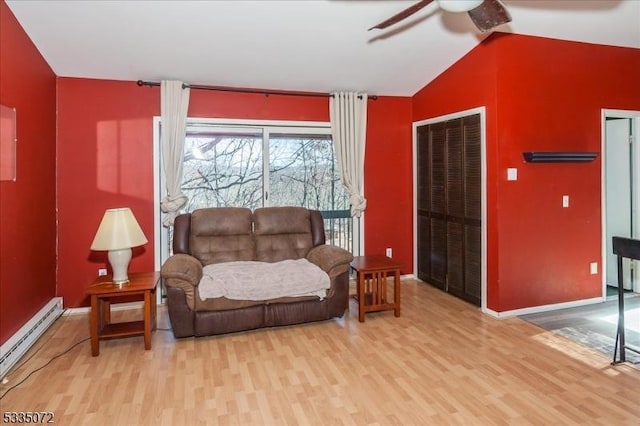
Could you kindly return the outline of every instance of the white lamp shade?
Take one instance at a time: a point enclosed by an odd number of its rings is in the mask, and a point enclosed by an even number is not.
[[[451,12],[467,12],[479,6],[484,0],[437,0],[439,7],[446,11]]]
[[[138,223],[130,208],[116,208],[106,210],[93,241],[91,245],[91,250],[118,250],[125,249],[142,245],[148,242],[148,241]]]

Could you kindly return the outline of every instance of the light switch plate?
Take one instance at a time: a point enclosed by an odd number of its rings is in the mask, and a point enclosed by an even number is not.
[[[517,181],[518,177],[518,169],[516,168],[508,168],[507,171],[507,180],[510,181]]]
[[[567,195],[563,195],[562,200],[562,204],[563,208],[568,208],[569,206],[569,196]]]

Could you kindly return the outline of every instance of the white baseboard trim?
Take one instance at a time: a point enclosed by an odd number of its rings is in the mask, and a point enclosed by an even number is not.
[[[54,323],[56,319],[62,315],[63,311],[63,299],[60,297],[54,297],[42,308],[0,347],[0,378],[4,377],[7,373],[28,350],[49,327]]]
[[[586,299],[568,302],[530,307],[507,311],[497,312],[487,308],[483,312],[496,318],[506,318],[510,317],[543,312],[555,310],[575,307],[605,302],[607,298],[597,297],[596,298]]]

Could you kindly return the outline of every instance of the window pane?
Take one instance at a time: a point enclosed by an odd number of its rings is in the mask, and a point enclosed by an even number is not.
[[[325,220],[325,229],[328,243],[351,249],[352,221],[350,217],[348,200],[340,180],[336,164],[332,141],[330,137],[321,135],[313,136],[305,135],[283,134],[277,135],[269,134],[269,206],[300,206],[321,211]]]
[[[316,136],[276,135],[270,134],[269,158],[270,170],[270,185],[269,204],[282,206],[287,205],[300,206],[320,210],[342,210],[348,208],[334,159],[333,145],[330,137]]]
[[[263,190],[262,146],[262,137],[254,134],[216,134],[211,132],[207,135],[199,134],[188,135],[185,142],[182,190],[189,199],[188,203],[184,210],[190,212],[197,208],[212,207],[247,207],[253,209],[263,206],[262,194]]]

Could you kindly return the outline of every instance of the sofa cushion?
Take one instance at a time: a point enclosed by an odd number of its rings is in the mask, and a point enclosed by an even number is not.
[[[288,259],[295,259],[304,258],[313,246],[312,240],[310,216],[309,210],[301,207],[271,207],[256,209],[253,214],[254,222],[254,231],[256,255],[255,260],[266,262],[276,262]]]
[[[192,255],[198,259],[204,265],[233,261],[242,261],[253,260],[255,255],[254,244],[252,234],[252,217],[251,210],[247,208],[222,207],[214,208],[197,209],[191,213],[191,226],[190,247]]]

